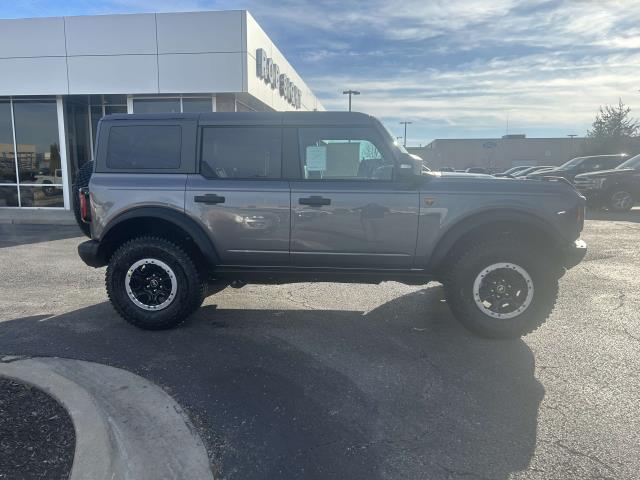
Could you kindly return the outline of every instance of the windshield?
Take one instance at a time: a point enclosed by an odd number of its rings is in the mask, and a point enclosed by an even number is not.
[[[387,128],[385,125],[380,122],[380,124],[383,128],[384,130],[387,134],[390,139],[392,139],[393,143],[401,152],[405,154],[409,154],[409,153],[403,145],[399,144],[397,140]]]
[[[585,157],[577,157],[566,162],[559,167],[557,168],[562,169],[567,169],[573,167],[577,165],[583,161]]]
[[[616,169],[635,169],[640,170],[640,155],[636,155],[616,167]]]

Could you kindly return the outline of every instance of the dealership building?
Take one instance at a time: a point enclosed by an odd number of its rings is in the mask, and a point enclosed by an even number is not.
[[[102,116],[115,113],[205,112],[324,110],[316,97],[249,13],[245,11],[107,15],[0,20],[0,191],[0,214],[38,216],[55,215],[71,208],[71,180],[79,167],[92,158],[95,144],[97,123]]]

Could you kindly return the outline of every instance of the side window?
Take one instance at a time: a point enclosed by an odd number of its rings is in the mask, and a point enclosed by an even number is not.
[[[202,175],[209,178],[239,178],[243,179],[272,178],[281,178],[281,166],[282,162],[281,143],[282,129],[278,127],[204,127],[202,131],[202,147],[201,170]]]
[[[337,179],[360,180],[391,180],[393,171],[393,160],[383,153],[383,149],[379,147],[379,142],[371,131],[365,128],[323,128],[310,127],[299,129],[300,143],[300,156],[302,163],[303,179]]]
[[[620,157],[615,158],[607,159],[603,162],[602,168],[603,166],[603,169],[612,169],[616,167],[620,164],[621,164],[624,159]]]
[[[181,163],[182,131],[181,127],[177,125],[131,125],[127,126],[114,126],[109,129],[109,138],[107,147],[106,166],[110,169],[178,169]]]

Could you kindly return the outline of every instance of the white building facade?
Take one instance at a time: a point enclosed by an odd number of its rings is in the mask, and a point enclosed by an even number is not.
[[[154,113],[175,112],[324,110],[312,92],[253,18],[247,11],[204,12],[112,15],[0,20],[0,179],[0,209],[71,209],[71,182],[78,168],[93,157],[97,123],[102,116],[113,113]]]

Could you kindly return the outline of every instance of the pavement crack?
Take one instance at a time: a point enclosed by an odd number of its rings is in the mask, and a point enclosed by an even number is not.
[[[559,447],[571,455],[589,459],[590,460],[606,469],[609,472],[614,475],[616,475],[615,469],[610,465],[603,461],[595,455],[587,453],[565,444],[561,440],[556,440],[552,442],[547,442]],[[612,479],[616,478],[615,476],[608,478]]]
[[[619,309],[625,306],[626,300],[626,296],[624,292],[620,291],[619,293],[618,291],[618,298],[617,296],[618,301],[618,305],[616,305],[613,309],[614,311]]]

